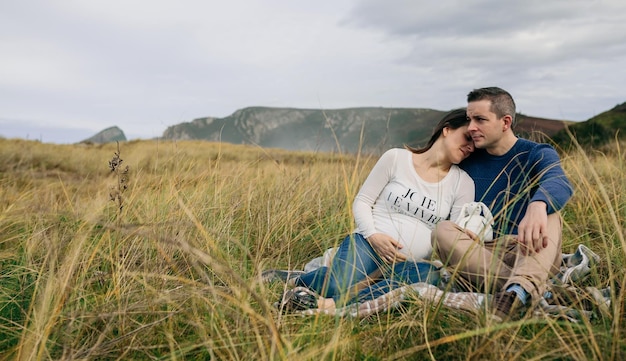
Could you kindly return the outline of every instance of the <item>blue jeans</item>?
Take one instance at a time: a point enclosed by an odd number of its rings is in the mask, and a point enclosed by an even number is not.
[[[340,306],[354,302],[362,302],[374,299],[396,288],[409,284],[420,282],[435,284],[439,281],[439,272],[434,272],[437,268],[430,263],[409,261],[389,265],[378,256],[369,243],[361,234],[356,233],[348,236],[342,242],[334,256],[330,267],[322,267],[302,275],[296,279],[296,285],[307,287],[315,291],[323,297],[333,298],[337,306]]]

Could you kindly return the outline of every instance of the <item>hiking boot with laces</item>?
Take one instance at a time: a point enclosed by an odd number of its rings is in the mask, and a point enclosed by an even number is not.
[[[318,301],[320,297],[313,291],[305,287],[295,287],[294,289],[288,290],[284,293],[282,300],[277,306],[283,313],[287,313],[318,308]]]
[[[503,291],[495,294],[492,305],[492,313],[491,317],[494,321],[498,322],[502,322],[510,319],[514,316],[517,311],[519,311],[523,304],[522,303],[515,292],[507,291]]]

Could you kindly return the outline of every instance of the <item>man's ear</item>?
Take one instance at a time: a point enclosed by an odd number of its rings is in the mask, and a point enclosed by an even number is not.
[[[502,118],[503,122],[503,131],[505,131],[509,129],[511,129],[513,120],[512,116],[508,115],[504,115]]]

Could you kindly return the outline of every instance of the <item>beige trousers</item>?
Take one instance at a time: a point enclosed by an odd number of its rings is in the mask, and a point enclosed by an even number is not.
[[[471,286],[482,292],[494,293],[506,289],[509,285],[517,283],[523,287],[532,296],[532,301],[537,302],[542,296],[546,288],[548,279],[559,271],[562,257],[561,250],[562,236],[561,238],[562,224],[559,212],[548,216],[548,246],[537,253],[524,254],[513,235],[503,236],[495,239],[491,242],[482,243],[474,240],[464,233],[461,227],[450,221],[441,221],[432,233],[431,240],[434,249],[438,254],[445,266],[453,267],[452,274],[457,273],[470,282]]]

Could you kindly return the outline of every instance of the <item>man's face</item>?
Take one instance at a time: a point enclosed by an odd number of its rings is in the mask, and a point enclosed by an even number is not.
[[[478,148],[487,149],[496,147],[499,141],[503,137],[504,131],[504,123],[503,118],[498,118],[496,114],[491,111],[491,100],[478,100],[480,101],[469,102],[467,108],[467,115],[470,120],[468,128],[474,142],[475,147]]]

